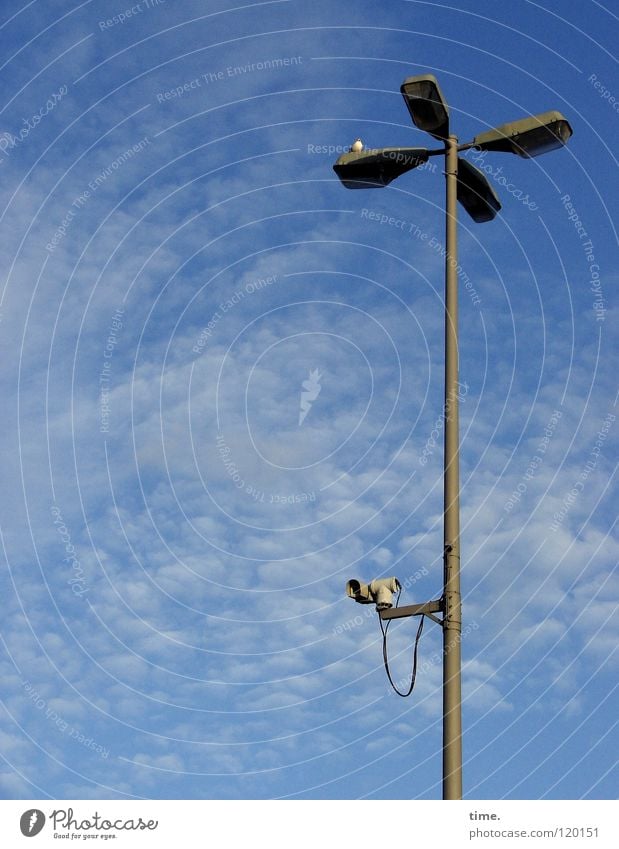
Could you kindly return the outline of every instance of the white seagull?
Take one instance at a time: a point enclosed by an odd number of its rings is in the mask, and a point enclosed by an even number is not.
[[[362,151],[364,146],[363,143],[360,138],[357,138],[353,143],[350,148],[350,152],[353,152],[358,153]]]

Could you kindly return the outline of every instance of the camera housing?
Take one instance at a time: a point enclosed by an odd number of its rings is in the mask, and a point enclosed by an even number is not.
[[[363,584],[359,581],[355,579],[349,580],[346,584],[346,589],[347,595],[358,603],[367,604],[374,603],[378,611],[391,608],[393,605],[392,596],[401,589],[401,585],[396,577],[388,577],[390,578],[376,579],[368,584]]]

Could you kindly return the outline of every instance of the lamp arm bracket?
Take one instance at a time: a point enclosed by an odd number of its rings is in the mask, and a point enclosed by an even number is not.
[[[470,141],[472,142],[457,145],[457,152],[459,152],[474,148],[479,148],[478,144],[477,146],[474,141]]]

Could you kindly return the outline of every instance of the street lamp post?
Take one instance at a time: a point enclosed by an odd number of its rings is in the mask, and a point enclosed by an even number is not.
[[[500,126],[476,136],[472,142],[459,146],[457,137],[449,133],[449,111],[436,78],[430,74],[406,78],[400,89],[412,119],[416,126],[445,144],[439,151],[420,148],[386,148],[364,152],[357,143],[355,150],[341,156],[334,165],[335,172],[347,188],[376,188],[385,186],[402,174],[426,162],[430,156],[445,155],[446,201],[444,434],[443,594],[440,600],[399,608],[376,605],[382,620],[412,616],[426,615],[438,622],[443,629],[443,800],[462,799],[461,643],[461,629],[459,467],[459,401],[457,201],[478,224],[493,219],[501,208],[499,200],[483,174],[457,155],[460,151],[472,148],[514,153],[527,158],[564,146],[572,133],[569,123],[559,112],[553,111]],[[356,590],[360,582],[348,582],[348,595],[364,603],[377,600],[371,590]],[[442,620],[433,616],[435,612],[442,612]]]
[[[457,206],[458,144],[456,136],[449,136],[446,142],[445,164],[446,192],[445,326],[444,435],[444,535],[443,556],[444,560],[443,662],[443,799],[460,799],[462,795],[461,650],[460,532],[459,493],[459,396],[458,317],[457,240]]]

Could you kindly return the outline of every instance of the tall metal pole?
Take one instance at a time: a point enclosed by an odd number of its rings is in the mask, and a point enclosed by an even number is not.
[[[458,168],[457,137],[452,135],[446,140],[446,253],[445,276],[445,398],[444,463],[444,600],[443,641],[443,799],[462,799],[461,648],[460,539],[459,494],[459,414],[458,325],[457,174]]]

